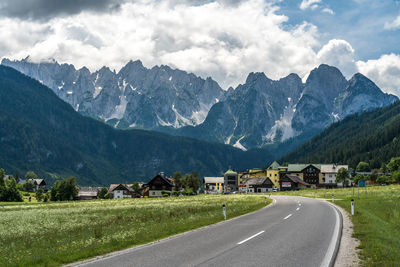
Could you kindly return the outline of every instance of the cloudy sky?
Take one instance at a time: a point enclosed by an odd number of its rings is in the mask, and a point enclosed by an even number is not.
[[[211,76],[225,88],[243,83],[249,72],[262,71],[270,78],[277,79],[294,72],[306,78],[310,70],[322,63],[338,66],[348,79],[356,72],[361,72],[378,84],[384,91],[400,95],[400,0],[248,0],[95,0],[1,0],[0,5],[0,58],[22,59],[29,55],[33,61],[38,62],[53,58],[62,63],[72,63],[78,68],[85,66],[94,71],[105,65],[117,71],[130,60],[140,59],[146,67],[164,64],[191,72],[204,77]]]

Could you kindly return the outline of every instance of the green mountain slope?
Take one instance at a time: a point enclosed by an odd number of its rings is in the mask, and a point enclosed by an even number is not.
[[[138,180],[147,180],[160,171],[164,171],[168,174],[177,171],[188,172],[196,169],[203,175],[220,175],[230,165],[237,169],[262,166],[274,156],[270,154],[265,150],[254,150],[245,152],[227,145],[212,143],[141,130],[116,130],[100,122],[81,115],[74,111],[71,106],[61,100],[48,88],[36,81],[10,68],[0,66],[0,166],[6,169],[7,173],[16,173],[23,174],[28,170],[32,170],[49,179],[57,177],[76,176],[81,184],[93,185]]]
[[[400,155],[400,102],[398,101],[393,104],[384,108],[377,109],[373,111],[352,115],[339,122],[333,124],[316,136],[292,152],[283,157],[280,161],[287,162],[296,162],[300,163],[313,162],[327,163],[331,162],[343,164],[348,164],[353,168],[361,161],[365,161],[369,162],[372,168],[379,168],[382,162],[388,162],[392,157]]]

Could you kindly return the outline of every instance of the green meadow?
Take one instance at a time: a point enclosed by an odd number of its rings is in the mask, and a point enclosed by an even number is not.
[[[0,203],[0,266],[57,266],[102,254],[146,243],[223,220],[222,209],[222,203],[227,205],[227,219],[253,211],[265,206],[264,197],[240,195],[200,195],[198,196],[158,198],[154,199],[149,198],[133,199],[37,203]]]
[[[336,204],[343,208],[351,215],[351,199],[354,199],[355,213],[351,218],[354,225],[354,236],[360,240],[360,256],[362,260],[362,265],[367,266],[400,266],[400,185],[391,185],[389,186],[369,186],[365,188],[354,188],[354,197],[353,194],[353,188],[335,189],[323,189],[313,190],[309,189],[305,190],[290,192],[279,192],[279,194],[292,195],[301,195],[307,197],[312,197],[325,198],[330,200],[334,194]]]

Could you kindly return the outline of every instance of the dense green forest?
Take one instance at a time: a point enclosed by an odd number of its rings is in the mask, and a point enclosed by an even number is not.
[[[147,181],[161,170],[171,175],[176,171],[189,172],[196,169],[201,175],[221,175],[230,165],[236,169],[243,169],[263,166],[275,156],[266,150],[254,150],[245,152],[227,145],[206,142],[188,138],[167,135],[162,133],[140,130],[116,130],[103,123],[79,114],[68,104],[59,99],[51,90],[40,83],[8,67],[0,66],[0,167],[5,169],[8,174],[23,174],[29,170],[33,170],[50,184],[55,180],[72,176],[76,176],[80,185],[100,185],[115,182],[131,182],[135,180]]]
[[[333,124],[326,129],[324,131],[281,159],[282,162],[293,162],[304,163],[308,162],[321,163],[330,163],[349,164],[350,167],[355,168],[360,161],[368,162],[371,168],[380,168],[382,163],[388,162],[393,157],[400,156],[400,102],[398,101],[389,106],[360,114],[352,115],[339,122]]]

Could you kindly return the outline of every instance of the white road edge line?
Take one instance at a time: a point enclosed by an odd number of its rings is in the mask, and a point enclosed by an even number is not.
[[[260,231],[260,232],[249,237],[237,243],[239,245],[240,245],[259,235],[265,232],[264,230],[262,231]]]
[[[285,220],[292,216],[292,214],[290,214],[283,219]]]
[[[334,265],[335,259],[337,255],[335,255],[340,245],[341,231],[342,223],[341,218],[338,211],[333,205],[333,204],[328,203],[333,210],[335,211],[335,215],[336,221],[331,241],[328,248],[324,258],[320,266],[323,267],[330,267]]]
[[[299,203],[299,206],[301,206],[301,203]]]
[[[299,207],[295,210],[298,211],[300,208]]]

